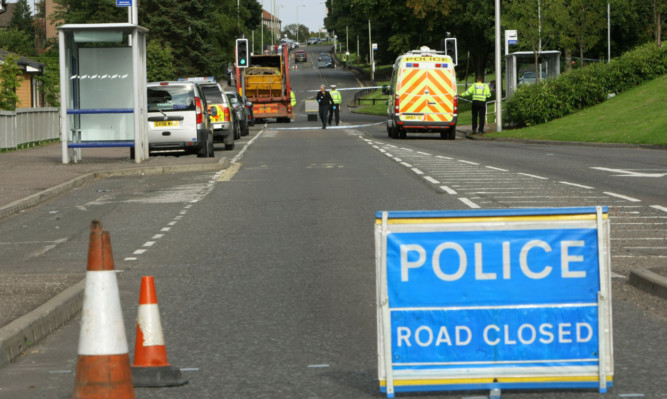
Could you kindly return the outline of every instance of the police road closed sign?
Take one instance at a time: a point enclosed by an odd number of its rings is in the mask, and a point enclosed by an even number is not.
[[[393,212],[377,212],[375,233],[376,241],[379,377],[381,391],[393,398],[394,392],[448,390],[507,389],[597,388],[604,393],[612,384],[613,371],[609,258],[609,224],[606,207],[582,208]]]

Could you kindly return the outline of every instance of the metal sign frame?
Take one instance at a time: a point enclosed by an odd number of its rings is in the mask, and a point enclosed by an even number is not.
[[[612,339],[609,220],[607,207],[571,208],[388,212],[377,212],[375,224],[378,367],[380,390],[390,398],[397,392],[502,389],[554,389],[597,388],[603,394],[613,383],[613,352]]]

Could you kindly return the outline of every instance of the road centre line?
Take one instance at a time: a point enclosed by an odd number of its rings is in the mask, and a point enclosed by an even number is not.
[[[424,179],[434,184],[440,184],[440,182],[439,181],[435,179],[430,176],[425,176]]]
[[[479,165],[481,164],[469,161],[463,160],[458,160],[458,162],[459,162],[472,165]]]
[[[406,162],[401,162],[401,164],[409,168],[413,167],[412,166],[412,165]]]
[[[450,157],[440,156],[442,155],[437,155],[436,157],[441,159],[452,160],[454,159]]]
[[[458,194],[457,193],[456,191],[447,186],[440,186],[440,188],[449,194],[454,195]]]
[[[461,200],[460,201],[467,205],[471,208],[476,209],[481,207],[467,198],[464,198],[462,197],[457,199]]]
[[[504,169],[491,166],[484,166],[489,169],[505,172],[508,172],[508,170]]]
[[[144,242],[143,247],[152,247],[155,243],[155,241],[149,241],[145,243]]]
[[[665,207],[657,205],[652,205],[649,207],[665,212],[667,212],[667,207]]]
[[[422,155],[431,156],[431,154],[429,153],[417,151],[417,153]]]
[[[548,180],[548,178],[540,176],[524,173],[519,173],[517,174],[525,176],[539,179],[544,180]]]
[[[564,181],[560,181],[559,183],[563,184],[577,187],[585,189],[594,189],[594,187],[592,187],[584,185],[573,183],[568,182]]]
[[[419,175],[423,175],[424,173],[420,170],[416,168],[415,168],[410,169],[414,172]]]
[[[641,200],[631,197],[615,193],[609,192],[604,192],[604,194],[614,197],[624,199],[631,202],[641,202]]]
[[[410,152],[414,152],[414,150],[407,148],[402,147],[399,149],[404,150]]]

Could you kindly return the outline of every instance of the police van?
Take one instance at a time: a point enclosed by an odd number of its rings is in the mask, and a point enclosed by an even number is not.
[[[388,102],[387,117],[387,131],[390,138],[405,138],[407,133],[426,132],[439,132],[442,139],[455,140],[457,119],[457,89],[455,72],[454,68],[455,64],[451,57],[443,52],[432,50],[427,47],[422,47],[418,50],[413,50],[398,57],[395,61],[390,85],[383,87],[383,94],[392,96]]]

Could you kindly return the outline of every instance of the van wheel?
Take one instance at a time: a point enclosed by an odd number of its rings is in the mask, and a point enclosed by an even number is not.
[[[451,140],[455,140],[456,136],[456,126],[451,126],[448,131],[448,139]]]
[[[400,138],[402,139],[406,139],[407,135],[407,133],[405,129],[401,129],[399,130],[400,134]]]
[[[388,123],[386,126],[388,137],[391,138],[392,136],[392,130]]]
[[[230,143],[232,144],[225,144],[225,150],[233,150],[235,147],[235,143]]]
[[[394,139],[398,139],[399,137],[399,131],[397,127],[395,126],[391,128],[390,137]]]

